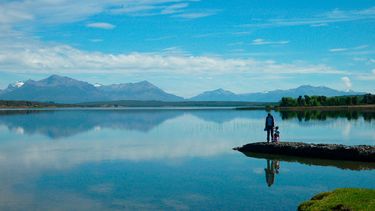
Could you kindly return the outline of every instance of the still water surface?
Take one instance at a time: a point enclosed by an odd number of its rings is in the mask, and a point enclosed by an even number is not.
[[[373,165],[351,164],[315,162],[292,162],[281,159],[267,159],[249,157],[231,149],[246,143],[265,140],[264,123],[266,111],[241,111],[222,109],[201,110],[197,109],[161,109],[105,110],[101,109],[81,110],[36,110],[0,111],[0,210],[133,210],[295,210],[299,203],[310,198],[317,193],[339,187],[356,187],[375,188],[375,173]],[[375,113],[341,112],[309,112],[307,113],[274,113],[276,123],[280,128],[282,140],[321,143],[337,143],[351,145],[366,144],[375,145]]]

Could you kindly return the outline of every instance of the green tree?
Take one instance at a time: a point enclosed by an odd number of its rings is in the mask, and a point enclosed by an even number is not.
[[[304,95],[306,105],[309,106],[311,106],[311,100],[310,96],[306,95]]]

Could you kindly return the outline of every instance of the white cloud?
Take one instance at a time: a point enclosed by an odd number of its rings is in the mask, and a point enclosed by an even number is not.
[[[8,7],[4,7],[6,6],[0,4],[0,23],[4,24],[5,23],[10,23],[28,20],[32,20],[34,19],[33,15],[28,13],[25,11],[23,11],[17,10],[17,7],[11,7],[13,6]]]
[[[194,14],[201,17],[215,14],[209,11],[205,13],[194,13],[194,11],[189,15],[184,13],[183,9],[188,7],[190,2],[197,2],[194,0],[139,0],[135,1],[131,0],[93,0],[87,1],[65,0],[52,1],[40,0],[19,0],[17,1],[5,1],[0,2],[0,24],[14,25],[15,24],[27,22],[31,22],[35,25],[40,24],[50,24],[67,23],[85,20],[91,16],[104,13],[109,14],[143,15],[160,15],[179,14],[188,18],[193,18]]]
[[[177,3],[179,4],[175,4],[168,6],[161,11],[161,14],[173,14],[182,12],[181,8],[182,9],[187,7],[190,5],[187,3]]]
[[[364,49],[369,47],[369,45],[360,45],[355,47],[352,49],[359,50]]]
[[[162,49],[162,51],[158,54],[165,56],[193,56],[190,53],[182,49],[181,47],[177,46],[173,46],[166,48]]]
[[[88,41],[96,43],[98,42],[102,42],[104,40],[100,39],[91,39]]]
[[[312,27],[321,27],[328,26],[328,24],[326,23],[316,23],[314,24],[309,25]]]
[[[346,52],[351,54],[362,53],[367,53],[367,51],[363,52],[365,51],[359,51],[365,49],[369,47],[369,45],[360,45],[358,46],[347,48],[335,48],[329,49],[329,52],[334,52],[332,53],[339,52]]]
[[[331,52],[341,52],[346,51],[349,49],[345,48],[333,48],[328,50]]]
[[[87,27],[92,28],[104,29],[109,30],[114,29],[116,26],[112,24],[103,22],[96,22],[94,23],[90,23],[86,25]]]
[[[183,13],[173,16],[176,17],[188,19],[194,19],[206,17],[211,16],[217,14],[218,10],[211,10],[209,11],[199,12]]]
[[[347,91],[351,89],[352,87],[352,83],[350,78],[346,76],[342,77],[341,79],[344,84],[345,88]]]
[[[245,31],[236,31],[238,32],[234,32],[230,33],[233,35],[240,36],[245,36],[250,34],[253,32]]]
[[[235,73],[272,74],[343,74],[347,72],[324,65],[320,64],[284,63],[278,63],[274,61],[267,61],[251,59],[237,59],[212,56],[193,56],[178,48],[169,48],[162,52],[146,53],[110,54],[98,52],[88,52],[66,45],[46,44],[31,40],[27,40],[14,44],[5,40],[0,42],[0,70],[19,73],[107,73],[134,73],[151,72],[181,74],[207,73],[212,74]]]
[[[34,1],[24,0],[18,1],[6,1],[0,4],[0,23],[11,24],[23,22],[28,21],[33,21],[37,24],[52,23],[63,23],[77,21],[82,20],[90,16],[104,11],[106,7],[115,2],[114,0],[105,2],[97,0],[87,1],[59,0],[61,1],[32,0]]]
[[[165,36],[157,37],[144,39],[147,41],[158,41],[171,39],[176,37],[174,36],[169,36],[171,35],[167,36]]]
[[[258,39],[254,39],[251,43],[251,45],[282,45],[287,44],[290,42],[285,40],[281,41],[267,41],[263,39],[259,38]]]
[[[308,25],[311,26],[324,26],[330,24],[328,23],[345,22],[364,20],[375,20],[375,7],[370,7],[370,8],[359,10],[342,10],[336,9],[329,12],[317,15],[312,17],[300,18],[276,19],[260,19],[253,23],[243,25],[244,27],[259,28],[275,27],[294,26]]]
[[[372,69],[370,73],[366,73],[358,75],[357,78],[357,79],[365,81],[370,81],[375,80],[375,69]]]
[[[360,62],[365,63],[363,64],[370,65],[375,64],[375,59],[370,58],[366,57],[355,57],[354,56],[353,61]]]

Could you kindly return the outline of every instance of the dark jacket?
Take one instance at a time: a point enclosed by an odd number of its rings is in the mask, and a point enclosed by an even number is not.
[[[274,119],[272,115],[268,116],[266,118],[265,124],[265,128],[273,128],[274,126]],[[268,123],[268,119],[271,118],[270,123],[271,121],[271,125],[267,124]]]

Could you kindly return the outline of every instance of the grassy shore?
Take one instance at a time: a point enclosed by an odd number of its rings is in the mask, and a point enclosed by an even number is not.
[[[336,189],[330,192],[326,192],[320,193],[311,198],[311,200],[301,203],[298,208],[299,211],[320,210],[375,210],[375,190],[369,189],[347,188],[339,188],[341,189]]]

